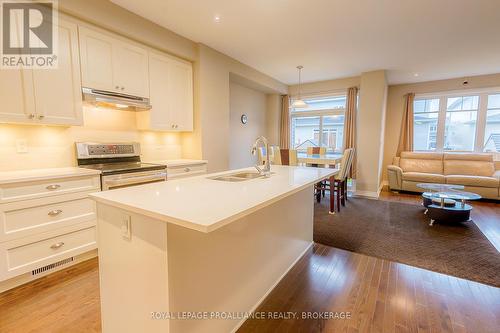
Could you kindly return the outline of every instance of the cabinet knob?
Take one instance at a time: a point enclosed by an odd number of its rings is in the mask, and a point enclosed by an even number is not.
[[[178,128],[178,125],[175,125],[175,128]]]
[[[170,126],[173,128],[175,128],[175,125],[173,124]]]
[[[32,119],[36,116],[33,114],[29,114],[28,117],[30,119]]]
[[[124,90],[124,87],[121,87],[121,90]]]
[[[119,86],[115,86],[115,89],[119,89],[120,87]]]
[[[40,119],[40,120],[44,118],[44,115],[40,115],[39,114],[38,119]]]
[[[187,167],[183,169],[185,170],[183,171],[188,172],[192,170],[188,167]]]
[[[62,213],[62,210],[58,209],[57,210],[53,210],[48,212],[48,215],[54,217],[52,216],[56,216]]]
[[[50,185],[45,188],[48,190],[55,190],[61,187],[60,185],[56,184],[52,185]]]
[[[58,249],[64,245],[66,243],[62,242],[57,242],[59,243],[56,243],[50,246],[51,249]]]

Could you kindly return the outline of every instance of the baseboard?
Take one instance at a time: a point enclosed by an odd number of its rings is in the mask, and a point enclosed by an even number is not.
[[[284,277],[297,263],[306,253],[309,249],[313,246],[314,242],[311,242],[302,252],[297,258],[288,268],[278,279],[268,290],[257,302],[251,309],[248,313],[254,313],[255,311],[265,299],[278,284]],[[235,333],[244,323],[247,319],[242,319],[235,327],[231,332],[231,333]]]
[[[6,291],[27,283],[34,281],[45,276],[61,270],[66,269],[74,265],[98,256],[97,248],[95,249],[79,255],[74,256],[74,260],[69,263],[47,271],[38,275],[34,276],[29,272],[12,278],[4,281],[0,282],[0,294]]]

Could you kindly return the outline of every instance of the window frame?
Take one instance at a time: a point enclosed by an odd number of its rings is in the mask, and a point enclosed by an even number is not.
[[[306,110],[295,111],[291,105],[294,99],[290,99],[289,112],[290,120],[290,124],[294,123],[293,122],[293,118],[308,117],[319,117],[319,128],[318,126],[319,136],[318,140],[319,144],[319,147],[325,147],[321,144],[323,144],[324,127],[323,126],[323,117],[328,116],[344,116],[344,122],[343,126],[345,127],[345,120],[346,104],[343,108],[327,109],[310,111]],[[347,105],[347,95],[344,91],[343,93],[333,93],[317,95],[306,95],[302,96],[303,101],[304,100],[328,98],[345,97]],[[293,133],[294,129],[293,126],[290,126],[290,138],[294,137]],[[342,153],[343,150],[344,140],[343,139],[341,145],[339,148]],[[295,143],[291,142],[292,149],[295,149]]]
[[[438,118],[436,136],[436,150],[418,150],[421,151],[427,151],[444,152],[444,139],[446,126],[447,106],[448,98],[472,96],[479,96],[476,122],[476,126],[474,138],[474,146],[473,150],[453,150],[453,152],[471,152],[478,153],[483,152],[485,135],[487,113],[488,109],[488,96],[491,95],[500,94],[500,87],[495,87],[491,88],[477,89],[458,90],[441,92],[429,93],[415,94],[414,101],[429,99],[439,99],[439,103]],[[477,111],[475,110],[462,110],[460,111],[448,111],[451,112]]]

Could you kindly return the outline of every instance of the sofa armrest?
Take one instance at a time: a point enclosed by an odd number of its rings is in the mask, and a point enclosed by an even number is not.
[[[402,175],[403,171],[399,166],[393,165],[389,165],[387,168],[389,184],[390,189],[393,190],[401,190],[402,188]]]
[[[400,157],[397,156],[393,158],[393,165],[396,166],[400,166]]]
[[[493,173],[493,177],[494,177],[500,180],[500,170],[496,170],[494,174]]]

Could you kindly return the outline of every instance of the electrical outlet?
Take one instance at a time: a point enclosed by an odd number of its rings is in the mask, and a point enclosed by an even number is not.
[[[19,139],[17,140],[16,141],[16,149],[17,153],[28,153],[28,143],[26,139]]]
[[[131,216],[129,215],[123,215],[122,219],[121,230],[122,237],[127,240],[131,240]]]

